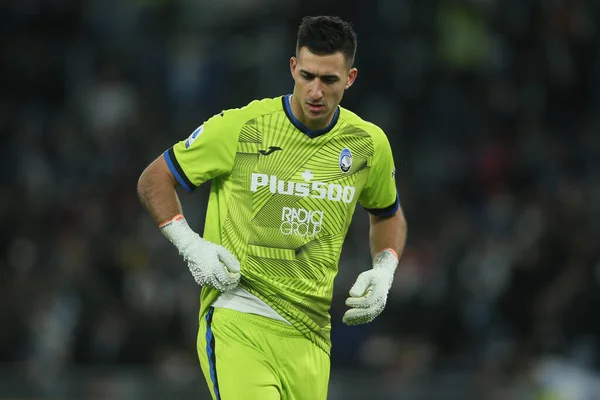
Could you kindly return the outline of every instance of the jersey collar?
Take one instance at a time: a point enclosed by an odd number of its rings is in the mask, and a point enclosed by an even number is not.
[[[290,102],[292,94],[289,94],[282,97],[282,101],[284,110],[286,115],[290,121],[295,127],[306,135],[310,138],[314,138],[324,134],[332,130],[336,124],[339,118],[340,110],[338,106],[331,121],[328,126],[322,129],[318,130],[311,130],[299,121],[293,114],[291,108]]]

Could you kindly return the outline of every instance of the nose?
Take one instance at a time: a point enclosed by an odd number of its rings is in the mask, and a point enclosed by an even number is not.
[[[312,79],[314,80],[310,83],[308,95],[313,100],[318,100],[322,98],[323,96],[323,86],[322,82],[318,79]]]

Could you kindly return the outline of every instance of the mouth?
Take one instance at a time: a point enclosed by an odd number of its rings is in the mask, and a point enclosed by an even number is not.
[[[322,104],[306,103],[308,108],[311,113],[319,113],[326,107]]]

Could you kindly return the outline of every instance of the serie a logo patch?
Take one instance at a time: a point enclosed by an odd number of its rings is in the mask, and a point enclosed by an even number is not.
[[[185,143],[185,147],[186,149],[190,147],[195,140],[199,137],[203,130],[203,125],[201,125],[186,139]]]

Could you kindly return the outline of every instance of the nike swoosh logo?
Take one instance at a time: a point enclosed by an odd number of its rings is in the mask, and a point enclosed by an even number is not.
[[[281,150],[282,150],[282,148],[275,146],[269,146],[269,147],[268,151],[263,149],[260,149],[258,152],[262,155],[267,156],[276,151]]]

